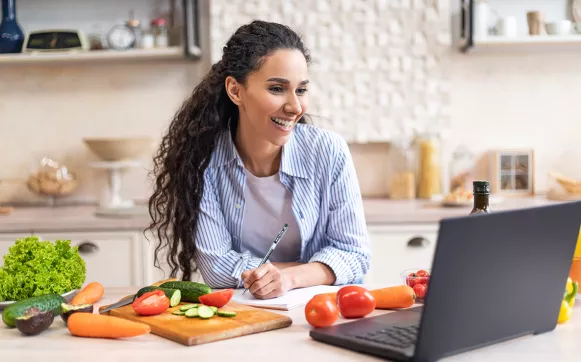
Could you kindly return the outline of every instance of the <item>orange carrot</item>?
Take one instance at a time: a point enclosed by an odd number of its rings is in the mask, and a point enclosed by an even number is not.
[[[100,283],[96,282],[91,282],[75,296],[71,302],[72,305],[87,304],[93,304],[100,300],[104,293],[104,287]]]
[[[406,308],[412,306],[415,302],[416,295],[412,288],[407,285],[400,285],[372,290],[370,291],[376,301],[376,309],[389,309]]]
[[[104,315],[88,313],[74,313],[68,318],[67,327],[72,335],[81,337],[104,338],[120,338],[133,337],[149,333],[151,332],[151,328],[146,324],[123,319],[116,317]]]

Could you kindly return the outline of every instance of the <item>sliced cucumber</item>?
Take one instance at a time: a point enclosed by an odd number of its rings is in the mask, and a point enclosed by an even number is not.
[[[204,305],[200,305],[197,310],[198,314],[200,318],[206,319],[210,318],[214,316],[214,311],[209,307]]]
[[[176,310],[172,312],[172,314],[177,315],[185,315],[185,312],[180,310]]]
[[[198,309],[200,308],[191,308],[185,311],[185,316],[188,317],[192,318],[197,317],[199,316],[199,312]]]
[[[181,299],[181,292],[179,289],[175,289],[173,292],[173,293],[170,298],[170,306],[173,307],[177,306],[180,303]]]
[[[230,311],[218,310],[217,313],[218,316],[225,317],[234,317],[236,316],[236,312],[234,311]]]
[[[181,306],[180,309],[182,311],[187,311],[189,309],[193,308],[197,308],[198,306],[198,304],[194,304],[196,303],[193,304],[189,304]]]
[[[214,306],[210,306],[210,307],[212,310],[215,315],[218,311],[218,308]]]

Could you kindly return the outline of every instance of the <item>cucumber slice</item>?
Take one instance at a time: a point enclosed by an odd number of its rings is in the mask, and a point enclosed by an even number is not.
[[[236,312],[234,311],[230,311],[218,310],[217,313],[218,316],[225,317],[234,317],[236,316]]]
[[[173,307],[177,306],[180,303],[181,299],[181,292],[179,289],[175,289],[173,293],[170,298],[170,306]]]
[[[209,307],[204,305],[200,305],[197,310],[198,312],[199,317],[205,319],[212,318],[210,317],[214,316],[214,311]]]
[[[176,310],[172,312],[172,314],[177,315],[185,315],[185,312],[180,310]]]
[[[191,308],[185,311],[185,316],[188,317],[192,318],[200,316],[199,315],[198,308]]]
[[[189,309],[193,308],[197,308],[198,306],[198,304],[194,304],[196,303],[193,304],[189,304],[181,306],[180,309],[182,311],[187,311]]]
[[[215,315],[218,311],[218,308],[214,306],[210,306],[210,307],[212,310]]]

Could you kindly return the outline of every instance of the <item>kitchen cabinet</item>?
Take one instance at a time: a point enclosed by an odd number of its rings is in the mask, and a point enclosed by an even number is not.
[[[372,285],[389,285],[402,284],[404,280],[399,276],[405,269],[430,269],[437,240],[438,224],[414,224],[370,225],[368,229],[371,242],[371,267],[363,281]]]
[[[54,241],[58,239],[71,240],[71,245],[79,246],[79,252],[86,264],[87,274],[85,284],[94,281],[98,281],[105,287],[142,286],[144,282],[143,247],[141,235],[138,231],[119,231],[115,232],[74,232],[52,233],[35,233],[40,239]]]

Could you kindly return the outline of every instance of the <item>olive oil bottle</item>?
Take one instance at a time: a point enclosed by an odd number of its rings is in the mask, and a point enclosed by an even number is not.
[[[488,181],[473,181],[473,195],[474,203],[473,208],[469,215],[480,214],[486,214],[491,212],[489,205],[490,185]]]

